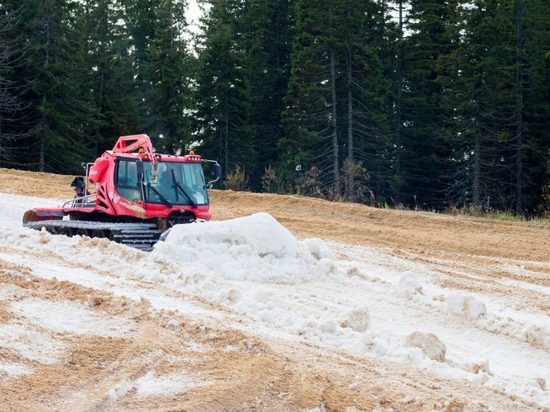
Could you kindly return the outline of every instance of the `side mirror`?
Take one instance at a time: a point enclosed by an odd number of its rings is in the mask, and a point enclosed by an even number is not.
[[[209,160],[203,159],[202,162],[207,164],[211,164],[212,165],[212,169],[211,170],[209,166],[207,169],[208,170],[207,174],[211,175],[212,180],[207,181],[207,188],[211,188],[213,183],[217,182],[221,177],[222,175],[222,168],[220,164],[216,161],[214,160]]]
[[[212,173],[214,181],[212,182],[218,181],[221,177],[222,173],[222,169],[220,164],[215,162],[213,171]]]

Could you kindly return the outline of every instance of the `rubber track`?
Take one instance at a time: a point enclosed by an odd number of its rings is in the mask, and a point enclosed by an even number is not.
[[[116,223],[88,221],[66,220],[45,220],[29,222],[24,226],[38,230],[44,229],[53,234],[61,234],[69,236],[82,235],[93,237],[101,237],[145,251],[151,251],[154,244],[158,241],[161,234],[156,225],[152,223]]]

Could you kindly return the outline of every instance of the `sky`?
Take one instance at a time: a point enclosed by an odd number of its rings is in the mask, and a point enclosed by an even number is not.
[[[198,27],[199,19],[202,14],[202,12],[196,0],[188,0],[188,3],[186,12],[186,16],[189,28],[191,32],[195,33],[198,31]]]

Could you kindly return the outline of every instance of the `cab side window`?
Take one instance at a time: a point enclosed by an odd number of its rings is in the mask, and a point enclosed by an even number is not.
[[[122,197],[130,201],[139,200],[140,196],[140,193],[138,189],[138,184],[137,167],[135,161],[120,160],[118,164],[116,187],[117,187],[117,190]]]

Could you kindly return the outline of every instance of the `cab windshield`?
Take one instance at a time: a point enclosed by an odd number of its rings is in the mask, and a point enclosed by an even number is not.
[[[156,162],[157,167],[155,172],[152,162],[143,162],[143,184],[139,183],[137,163],[135,159],[119,159],[117,167],[116,182],[116,187],[119,194],[126,199],[131,201],[140,200],[150,203],[156,203],[170,205],[201,205],[208,204],[208,195],[202,165],[198,163],[164,162]]]

